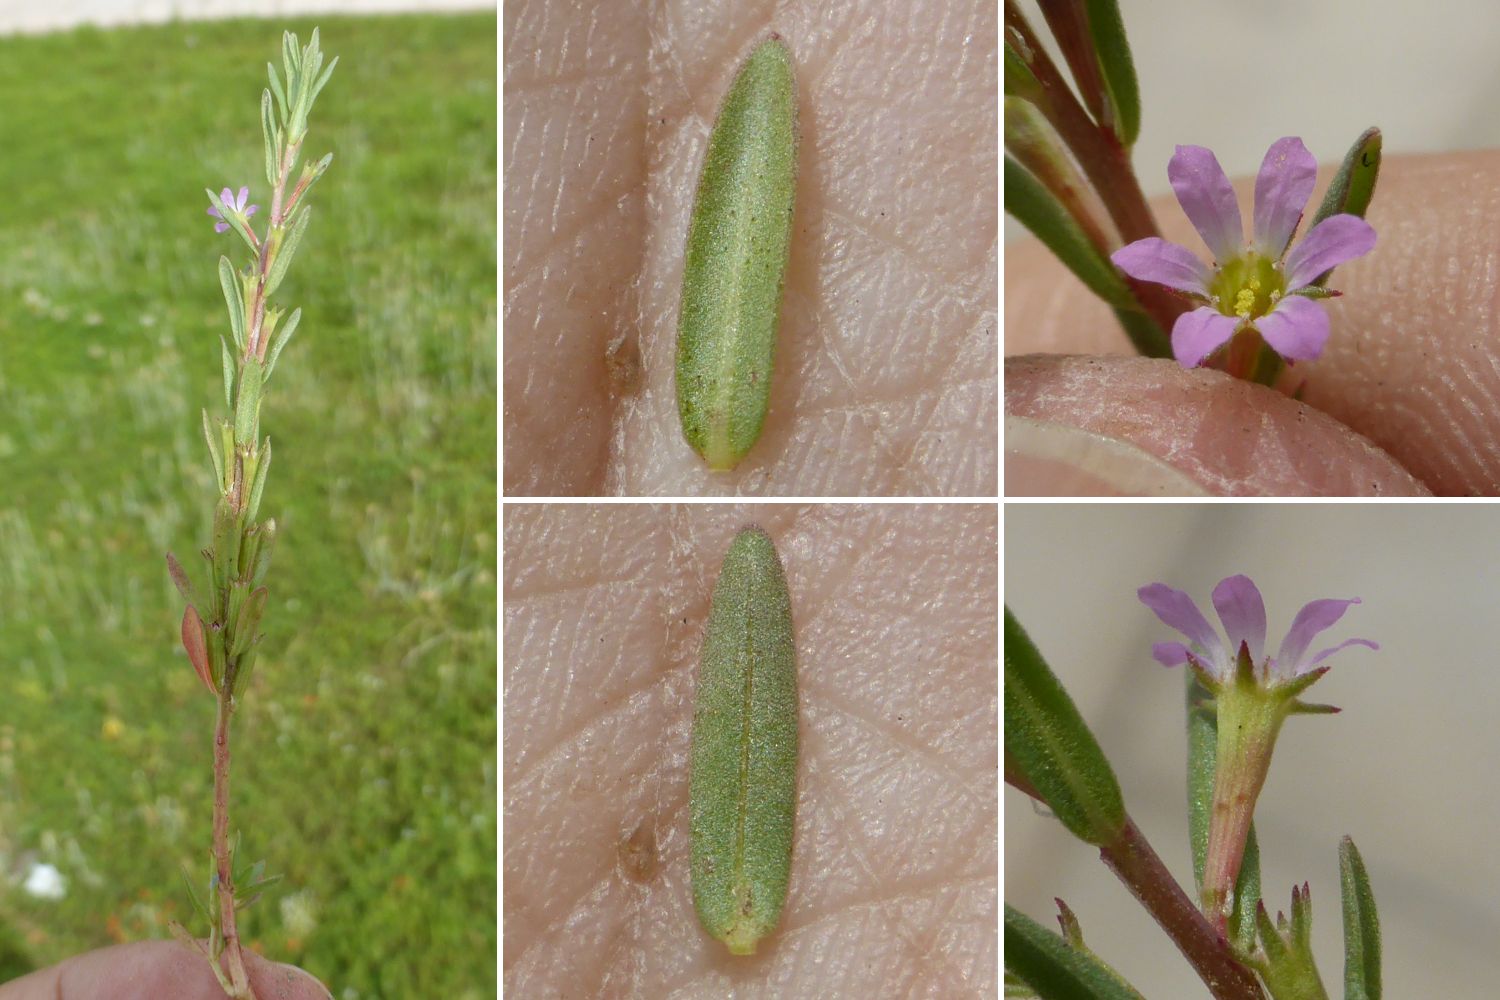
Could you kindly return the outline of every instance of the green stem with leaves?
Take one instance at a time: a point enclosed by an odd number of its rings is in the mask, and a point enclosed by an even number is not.
[[[271,440],[260,438],[259,417],[264,391],[282,351],[301,318],[297,309],[278,330],[283,311],[267,304],[286,273],[311,216],[301,197],[330,165],[331,153],[314,165],[306,165],[288,198],[313,101],[335,68],[336,58],[323,70],[317,30],[306,47],[299,47],[295,34],[283,35],[286,88],[269,64],[270,87],[263,92],[261,106],[267,177],[273,201],[264,239],[253,231],[243,195],[234,200],[207,192],[215,214],[242,239],[255,256],[247,268],[237,271],[226,256],[219,259],[219,278],[228,309],[234,350],[221,338],[225,401],[230,417],[202,420],[218,487],[212,546],[203,552],[212,569],[208,600],[204,603],[174,557],[167,556],[172,576],[187,602],[181,637],[195,670],[216,699],[211,897],[204,911],[210,923],[208,946],[201,947],[227,995],[235,1000],[254,1000],[236,922],[236,912],[258,898],[258,889],[280,877],[262,878],[263,863],[257,863],[246,879],[237,878],[229,818],[230,744],[231,723],[263,640],[259,628],[268,597],[264,581],[277,531],[275,518],[256,522],[271,458]]]

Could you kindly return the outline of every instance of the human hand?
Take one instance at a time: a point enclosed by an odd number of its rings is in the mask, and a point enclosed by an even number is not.
[[[100,949],[78,955],[0,986],[0,1000],[225,1000],[225,994],[202,954],[174,941],[143,941]],[[245,956],[251,984],[259,1000],[329,1000],[332,993],[310,974],[296,967],[267,960],[247,950]]]
[[[996,7],[935,0],[897,6],[878,0],[848,0],[767,24],[764,7],[715,6],[716,16],[663,16],[650,5],[515,3],[505,7],[504,427],[506,496],[583,494],[986,495],[995,491],[996,383]],[[672,381],[683,246],[705,138],[734,64],[769,27],[786,37],[796,63],[801,135],[797,203],[769,413],[762,438],[733,473],[711,473],[681,437]]]
[[[1129,483],[1128,491],[1189,492],[1195,485],[1213,492],[1244,494],[1500,494],[1500,276],[1500,151],[1385,158],[1377,193],[1368,216],[1380,239],[1370,256],[1339,268],[1334,283],[1345,295],[1326,303],[1334,325],[1324,358],[1293,370],[1307,380],[1302,402],[1207,370],[1184,371],[1173,362],[1128,358],[1129,346],[1110,312],[1034,241],[1006,248],[1006,335],[1007,493],[1060,492],[1066,484],[1050,477],[1078,474],[1105,492],[1112,483]],[[1061,470],[1022,453],[1039,444],[1043,457],[1085,437],[1094,448],[1083,469]],[[1173,199],[1152,201],[1166,237],[1194,247],[1198,239]],[[1237,183],[1243,211],[1250,203],[1248,180]],[[1039,351],[1092,357],[1032,356]]]
[[[990,996],[998,992],[997,918],[997,525],[994,505],[788,507],[512,505],[505,508],[504,985],[517,995]],[[774,537],[788,576],[797,641],[801,714],[798,810],[790,889],[780,925],[752,957],[734,957],[697,924],[688,877],[688,744],[699,643],[719,563],[736,530],[753,516]]]

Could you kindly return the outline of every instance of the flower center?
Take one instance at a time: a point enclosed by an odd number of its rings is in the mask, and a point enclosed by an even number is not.
[[[1248,320],[1254,320],[1271,312],[1285,293],[1285,274],[1275,260],[1252,251],[1247,251],[1223,264],[1210,282],[1210,290],[1215,305],[1222,314]]]

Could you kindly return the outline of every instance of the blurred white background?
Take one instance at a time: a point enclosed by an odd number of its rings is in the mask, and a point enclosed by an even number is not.
[[[1169,192],[1165,167],[1177,143],[1209,146],[1230,175],[1253,175],[1271,142],[1285,135],[1299,135],[1320,162],[1338,162],[1355,138],[1370,124],[1383,129],[1385,155],[1500,146],[1500,57],[1500,6],[1492,0],[1444,0],[1432,2],[1349,0],[1232,2],[1228,0],[1119,0],[1143,95],[1142,131],[1133,154],[1137,172],[1148,195]],[[1049,37],[1035,0],[1020,0],[1024,14],[1038,34]],[[1007,240],[1025,235],[1025,230],[1007,217]]]
[[[1208,595],[1220,578],[1242,572],[1254,579],[1267,599],[1269,648],[1274,650],[1302,603],[1321,597],[1362,597],[1317,649],[1356,635],[1380,641],[1382,650],[1347,649],[1307,698],[1343,707],[1342,714],[1288,719],[1257,812],[1267,906],[1287,910],[1292,884],[1310,881],[1314,906],[1314,946],[1330,996],[1342,994],[1342,939],[1337,858],[1338,838],[1350,833],[1366,859],[1380,908],[1387,996],[1479,998],[1500,996],[1500,850],[1495,849],[1500,823],[1500,640],[1500,506],[1418,504],[1006,505],[1005,600],[1072,694],[1116,768],[1128,809],[1182,884],[1192,888],[1184,787],[1183,676],[1152,661],[1150,643],[1176,638],[1135,596],[1136,587],[1157,580],[1190,592],[1217,626]],[[1057,895],[1077,911],[1088,943],[1152,1000],[1208,996],[1175,948],[1089,848],[1007,786],[1004,803],[1006,901],[1053,928]]]
[[[0,0],[0,33],[30,33],[57,30],[88,24],[104,27],[185,19],[285,16],[318,13],[343,14],[392,13],[416,11],[436,12],[495,8],[495,0],[44,0]]]

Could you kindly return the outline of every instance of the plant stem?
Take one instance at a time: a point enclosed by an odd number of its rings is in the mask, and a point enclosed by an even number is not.
[[[1252,972],[1235,958],[1229,941],[1214,929],[1177,882],[1131,819],[1127,818],[1124,828],[1116,841],[1101,848],[1101,858],[1143,905],[1178,947],[1217,1000],[1265,1000],[1265,995]]]
[[[230,725],[233,709],[230,672],[226,671],[225,682],[219,696],[215,730],[214,761],[214,778],[213,847],[217,879],[220,930],[228,960],[230,982],[228,994],[233,1000],[255,1000],[244,963],[240,939],[237,931],[231,855],[228,836],[229,826],[228,807],[230,767]]]
[[[273,254],[280,244],[273,248],[273,236],[283,224],[282,212],[286,185],[299,152],[301,143],[287,144],[283,152],[275,187],[266,238],[261,243],[258,263],[259,273],[252,305],[250,327],[246,340],[244,359],[254,357],[263,363],[268,345],[261,336],[266,306],[266,291]]]

